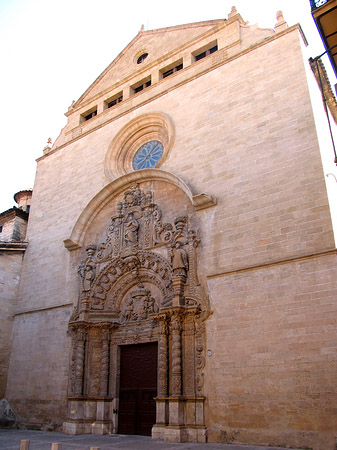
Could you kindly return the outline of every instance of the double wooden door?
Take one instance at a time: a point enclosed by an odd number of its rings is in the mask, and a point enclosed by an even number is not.
[[[151,435],[151,430],[156,420],[156,406],[154,398],[157,396],[157,362],[158,346],[156,342],[152,343],[121,346],[120,361],[120,381],[119,404],[118,429],[118,433],[123,434],[128,434]]]

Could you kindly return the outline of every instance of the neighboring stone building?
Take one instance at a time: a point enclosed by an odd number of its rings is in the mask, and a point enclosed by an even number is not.
[[[5,393],[10,352],[10,346],[12,331],[13,318],[16,311],[16,303],[23,256],[28,243],[25,241],[29,211],[32,194],[32,190],[26,190],[15,193],[14,198],[18,206],[0,213],[0,400],[4,397]]]
[[[227,19],[203,22],[150,31],[142,30],[67,112],[68,122],[53,145],[47,146],[38,164],[20,284],[14,320],[6,396],[21,425],[63,430],[67,433],[129,433],[148,434],[171,441],[255,443],[326,450],[334,450],[337,431],[336,401],[337,345],[336,323],[337,301],[336,252],[304,64],[301,48],[306,42],[299,25],[288,27],[280,13],[274,30],[248,26],[234,8]]]

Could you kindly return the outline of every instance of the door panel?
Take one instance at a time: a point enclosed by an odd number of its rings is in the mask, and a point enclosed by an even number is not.
[[[125,434],[132,434],[151,435],[151,431],[156,419],[156,407],[154,398],[157,394],[157,343],[121,346],[120,371],[119,425],[118,428],[118,433]]]

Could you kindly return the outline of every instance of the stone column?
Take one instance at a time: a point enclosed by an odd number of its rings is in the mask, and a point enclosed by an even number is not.
[[[179,396],[182,394],[182,374],[181,343],[181,317],[179,312],[173,312],[171,319],[171,324],[172,346],[172,397]]]
[[[85,349],[86,335],[85,331],[81,329],[77,331],[77,336],[76,355],[75,378],[74,394],[77,396],[83,396],[83,385],[84,371]]]
[[[195,317],[195,308],[189,309],[185,315],[185,322],[183,334],[184,350],[183,366],[184,394],[191,397],[195,396],[195,325],[194,321]]]
[[[159,317],[160,329],[159,343],[158,352],[158,397],[166,397],[168,392],[168,319],[165,313]]]
[[[100,395],[103,396],[107,396],[108,394],[108,390],[109,368],[109,350],[110,334],[109,329],[103,329],[102,332],[102,344],[101,367],[101,372]]]

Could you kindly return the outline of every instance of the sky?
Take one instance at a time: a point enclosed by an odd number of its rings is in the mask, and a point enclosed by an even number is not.
[[[0,59],[1,63],[0,78],[0,213],[16,205],[12,197],[16,192],[33,187],[37,158],[41,156],[50,136],[54,142],[66,123],[65,113],[72,102],[78,98],[137,34],[143,24],[147,30],[207,20],[227,18],[234,4],[245,21],[263,28],[273,28],[276,22],[276,11],[282,10],[288,25],[300,23],[309,44],[306,50],[307,57],[320,55],[324,49],[311,14],[309,0],[226,0],[192,1],[172,0],[165,2],[154,0],[135,1],[91,0],[0,0]],[[328,140],[324,143],[328,132],[324,120],[319,128],[329,163],[324,168],[324,174],[331,173],[337,177],[337,170],[334,164],[331,146]],[[337,182],[331,174],[326,180],[332,202],[337,194]],[[324,62],[329,72],[331,83],[336,83],[326,56]],[[316,111],[321,111],[321,105]]]

